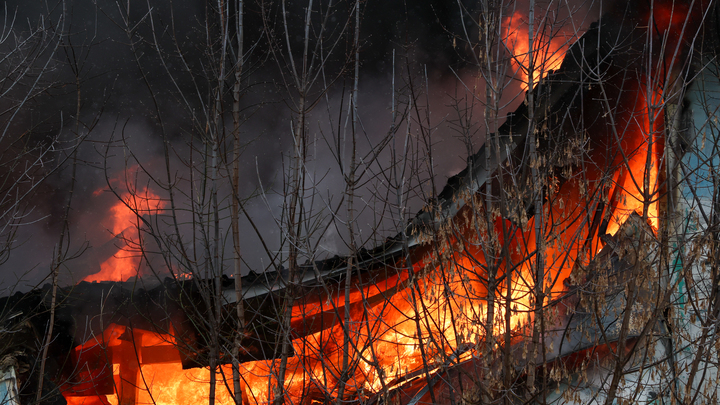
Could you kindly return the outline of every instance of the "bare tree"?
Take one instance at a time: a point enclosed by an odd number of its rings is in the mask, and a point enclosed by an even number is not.
[[[460,29],[446,27],[449,41],[463,59],[447,111],[435,105],[432,72],[414,63],[411,42],[392,56],[387,127],[380,135],[368,132],[363,103],[364,1],[207,2],[193,34],[204,40],[200,51],[184,40],[173,13],[160,15],[152,5],[119,5],[115,23],[122,28],[152,107],[153,128],[162,137],[162,163],[147,162],[133,146],[122,124],[103,150],[108,187],[133,215],[137,235],[124,240],[139,255],[136,284],[166,280],[165,320],[144,319],[151,332],[130,324],[121,335],[136,358],[123,366],[115,390],[123,402],[136,402],[137,384],[157,403],[155,377],[143,371],[143,336],[158,336],[173,344],[184,366],[208,368],[207,402],[337,403],[349,402],[450,403],[578,403],[662,401],[684,403],[716,401],[717,358],[717,148],[715,119],[718,91],[714,3],[664,1],[613,5],[601,11],[601,20],[588,26],[584,11],[569,2],[456,2]],[[285,145],[277,185],[267,184],[259,161],[254,163],[255,174],[242,169],[251,116],[267,109],[281,125],[273,130]],[[440,136],[452,129],[465,145],[468,166],[441,188],[436,166]],[[242,267],[248,253],[267,261],[259,273],[243,277]],[[176,109],[189,119],[180,137],[172,129]],[[108,350],[113,328],[106,324],[95,339]],[[340,256],[329,257],[322,246],[332,237],[342,249]],[[245,233],[250,233],[262,251],[247,253]],[[117,150],[122,151],[122,175],[112,174]],[[270,91],[250,100],[254,86]],[[262,223],[254,214],[260,206],[268,213]],[[250,175],[258,188],[244,190]],[[55,262],[63,262],[63,238]],[[338,192],[327,192],[324,183],[336,185]],[[45,331],[46,351],[54,332]],[[420,199],[424,205],[419,214],[412,211]],[[42,372],[36,399],[42,398]],[[250,17],[258,30],[246,28]],[[182,318],[169,309],[181,308]]]
[[[86,121],[81,118],[81,83],[88,50],[95,44],[92,40],[80,46],[73,47],[73,34],[67,28],[68,12],[64,1],[53,5],[47,4],[43,14],[29,16],[28,21],[21,21],[23,14],[5,4],[0,48],[2,72],[0,99],[3,121],[2,127],[0,159],[4,174],[0,202],[2,213],[2,231],[1,264],[6,264],[22,236],[17,231],[22,227],[30,227],[44,220],[35,198],[47,190],[48,182],[70,166],[72,171],[69,197],[63,208],[59,239],[51,256],[51,264],[45,277],[35,281],[37,286],[50,280],[51,288],[47,292],[47,312],[25,313],[22,308],[28,304],[22,300],[6,300],[0,310],[2,344],[0,348],[3,368],[10,367],[20,382],[18,392],[3,400],[31,403],[56,400],[60,395],[56,388],[60,381],[50,381],[47,369],[49,347],[55,338],[54,331],[60,268],[70,260],[79,256],[86,246],[75,250],[70,247],[68,221],[74,185],[78,148],[102,114],[102,105]],[[74,86],[76,90],[76,106],[72,119],[71,129],[65,133],[63,111],[37,109],[37,105],[44,103],[53,95],[62,94],[64,86]],[[2,285],[3,293],[8,295],[17,289],[25,289],[22,273],[16,272],[16,285]],[[28,324],[38,338],[37,346],[33,347],[25,341]],[[68,84],[63,77],[64,61],[71,67],[75,82]],[[52,135],[43,135],[49,128],[55,128]],[[60,359],[54,359],[50,362],[56,367]]]

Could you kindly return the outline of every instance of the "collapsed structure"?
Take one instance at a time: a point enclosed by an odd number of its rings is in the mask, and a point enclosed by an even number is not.
[[[419,404],[430,403],[490,402],[501,397],[514,402],[604,403],[605,399],[680,401],[717,398],[716,319],[720,309],[714,245],[717,239],[718,185],[712,174],[718,163],[715,111],[720,105],[720,82],[714,57],[717,47],[718,8],[662,1],[653,7],[631,4],[602,16],[568,51],[560,68],[543,79],[533,93],[532,106],[522,104],[429,205],[399,234],[373,249],[284,270],[243,277],[244,334],[241,352],[216,354],[223,364],[240,359],[243,403],[264,403],[280,397],[286,403],[330,402],[338,395],[351,402]],[[181,370],[209,366],[205,315],[214,311],[202,288],[213,281],[170,279],[149,289],[128,283],[83,283],[60,290],[46,367],[42,371],[38,362],[50,317],[48,288],[0,299],[1,371],[0,404],[33,403],[38,381],[42,375],[44,403],[83,403],[204,402],[208,399],[197,393],[181,398],[168,385],[187,376]],[[236,298],[231,279],[220,284],[226,313],[233,314]],[[232,341],[234,319],[231,314],[219,329]],[[217,401],[231,401],[231,390],[223,387]],[[286,303],[292,302],[291,317],[284,318]],[[347,273],[352,289],[346,296]],[[283,391],[272,385],[282,380]]]

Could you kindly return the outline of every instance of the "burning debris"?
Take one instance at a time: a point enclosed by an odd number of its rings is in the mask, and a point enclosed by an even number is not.
[[[665,219],[681,210],[677,190],[685,152],[696,140],[688,90],[669,96],[667,91],[707,59],[693,63],[694,38],[701,20],[698,6],[678,4],[667,10],[664,2],[652,11],[641,5],[613,11],[596,23],[559,59],[562,45],[547,43],[546,66],[554,71],[534,82],[533,105],[523,104],[468,162],[468,168],[450,180],[442,193],[408,224],[406,230],[374,249],[299,266],[294,280],[285,269],[242,278],[245,321],[240,354],[232,350],[236,299],[233,280],[168,280],[151,288],[120,282],[81,283],[61,290],[54,313],[54,339],[46,343],[44,336],[51,317],[48,288],[0,300],[0,371],[7,403],[30,403],[39,398],[48,403],[122,404],[206,402],[213,356],[220,360],[221,383],[229,387],[216,402],[233,403],[230,365],[235,358],[240,363],[242,403],[313,403],[341,401],[402,404],[491,402],[505,394],[517,402],[585,402],[632,392],[650,400],[676,393],[653,369],[675,360],[673,307],[681,281],[693,277],[668,272],[667,264],[681,255],[664,248],[677,221]],[[216,311],[207,294],[222,295],[220,337],[205,333]],[[146,188],[141,204],[125,198],[119,203],[141,211],[164,210]],[[127,280],[109,270],[111,263],[85,281]],[[44,345],[48,345],[48,362],[41,371],[37,359]],[[221,340],[222,353],[208,353],[212,337]],[[534,392],[535,380],[557,390]],[[283,308],[285,294],[293,295],[292,308]],[[279,362],[288,339],[292,353]],[[346,274],[351,274],[351,292],[344,288]],[[114,233],[128,232],[120,219]],[[522,57],[516,59],[517,69],[527,69]],[[537,183],[539,166],[548,176]],[[273,386],[282,372],[284,387]],[[284,311],[290,311],[289,324],[283,324]],[[46,381],[38,394],[38,376]],[[513,50],[523,50],[516,37]]]

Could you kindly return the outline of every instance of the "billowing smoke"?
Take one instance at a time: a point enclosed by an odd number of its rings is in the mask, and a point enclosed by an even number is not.
[[[63,2],[6,1],[6,30],[15,35],[4,43],[6,53],[32,31],[41,31],[48,49],[33,66],[43,70],[43,91],[30,91],[30,99],[13,117],[8,137],[52,149],[44,158],[41,172],[49,177],[32,193],[30,208],[16,222],[13,247],[0,278],[2,289],[26,289],[45,283],[60,249],[65,258],[60,267],[61,283],[70,285],[99,270],[104,260],[129,241],[115,235],[111,209],[128,190],[147,188],[166,198],[169,192],[160,185],[176,186],[177,212],[181,230],[195,219],[187,210],[191,201],[197,201],[201,176],[207,175],[198,164],[207,151],[200,135],[212,110],[212,78],[218,74],[209,53],[218,53],[216,2],[129,2],[70,0]],[[479,87],[476,51],[465,42],[479,37],[476,21],[482,10],[480,1],[449,2],[437,0],[361,2],[360,51],[357,151],[362,173],[355,206],[360,246],[370,247],[400,231],[400,210],[411,217],[450,177],[465,167],[465,158],[483,142],[487,129],[482,123],[484,88]],[[245,272],[266,270],[279,250],[283,232],[281,215],[293,146],[291,133],[295,120],[296,96],[288,73],[291,66],[285,46],[301,50],[307,4],[299,1],[280,2],[246,2],[244,25],[246,58],[243,77],[240,176],[239,190],[248,217],[241,220],[241,242]],[[350,92],[353,86],[352,45],[352,2],[340,2],[327,21],[317,53],[324,61],[311,95],[317,104],[308,116],[307,203],[316,228],[303,230],[318,250],[307,257],[321,258],[347,252],[346,208],[341,203],[346,180],[340,168],[346,169],[352,146],[348,136]],[[574,9],[566,4],[547,7],[556,20],[569,16],[566,32],[580,34],[598,12],[585,5]],[[510,82],[503,99],[503,111],[511,111],[523,99],[519,83]],[[228,257],[232,246],[227,212],[222,214],[224,248]],[[313,30],[318,28],[328,4],[316,2],[312,12]],[[221,171],[221,203],[229,205],[228,173]],[[401,201],[394,188],[398,174],[406,180]],[[225,128],[232,129],[230,102],[225,100]],[[528,6],[520,1],[506,9],[509,17]],[[59,245],[71,189],[67,234]],[[156,240],[143,241],[148,251],[162,248]],[[167,265],[159,261],[143,270],[148,274]],[[7,93],[16,98],[23,95],[24,87]],[[224,90],[229,94],[232,81],[229,75]],[[227,34],[236,35],[233,18]],[[158,229],[173,225],[158,219]],[[233,156],[228,148],[219,151],[224,156]],[[406,161],[396,152],[406,151]],[[287,38],[282,23],[288,22]],[[10,65],[2,68],[12,76]],[[327,85],[326,93],[316,90]]]

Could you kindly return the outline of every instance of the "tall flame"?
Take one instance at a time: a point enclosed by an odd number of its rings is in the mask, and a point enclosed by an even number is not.
[[[517,10],[513,15],[505,18],[503,22],[505,45],[512,56],[511,61],[514,70],[519,74],[520,86],[525,92],[528,88],[528,79],[530,64],[530,58],[529,27],[527,23],[527,15]],[[533,44],[533,82],[534,86],[552,70],[556,70],[560,68],[570,40],[563,35],[556,33],[548,35],[542,30],[538,30],[535,25]]]
[[[115,203],[109,210],[107,219],[109,231],[125,244],[116,254],[101,263],[101,270],[94,274],[89,275],[82,280],[87,282],[100,281],[125,281],[131,277],[137,276],[140,270],[141,256],[141,236],[139,231],[141,224],[139,217],[146,215],[155,215],[160,213],[168,204],[146,186],[139,190],[134,190],[123,193],[120,200]],[[98,190],[93,194],[97,195],[103,190]]]

